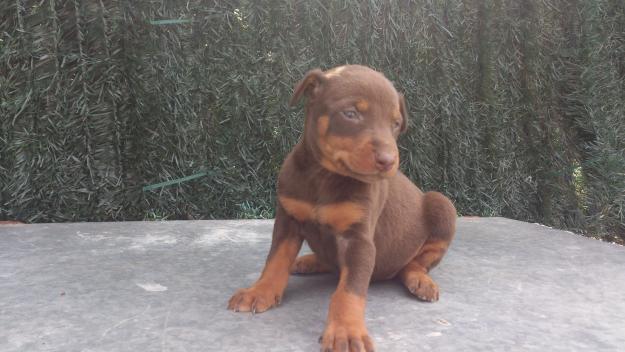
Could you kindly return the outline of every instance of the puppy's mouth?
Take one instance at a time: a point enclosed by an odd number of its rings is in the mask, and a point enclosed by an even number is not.
[[[340,171],[345,171],[345,173],[341,173],[345,176],[351,177],[360,180],[364,182],[369,183],[392,177],[397,171],[397,166],[392,167],[390,170],[384,171],[374,170],[376,171],[365,171],[359,170],[351,165],[348,159],[338,157],[340,158],[335,159]]]
[[[385,151],[386,159],[386,168],[378,159],[380,151],[375,148],[370,140],[364,140],[347,143],[343,140],[339,139],[334,143],[328,143],[331,141],[324,141],[320,145],[321,157],[319,161],[322,166],[329,171],[365,182],[370,183],[394,176],[397,172],[399,163],[397,153],[387,150]],[[388,157],[395,154],[394,160],[391,163]]]

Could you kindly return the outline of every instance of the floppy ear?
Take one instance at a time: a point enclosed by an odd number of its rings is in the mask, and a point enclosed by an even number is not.
[[[311,97],[318,93],[321,84],[325,81],[325,77],[323,73],[320,69],[315,69],[308,72],[305,76],[296,86],[292,97],[289,102],[289,106],[292,106],[298,103],[302,96]]]
[[[405,102],[405,99],[403,94],[399,93],[399,100],[400,112],[402,116],[402,123],[400,129],[400,133],[402,133],[406,131],[408,126],[408,114]]]

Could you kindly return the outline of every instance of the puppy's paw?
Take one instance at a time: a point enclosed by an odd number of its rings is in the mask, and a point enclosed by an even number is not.
[[[375,350],[373,342],[368,333],[364,323],[360,324],[346,324],[339,321],[335,321],[329,323],[320,339],[321,347],[321,352],[372,352]]]
[[[282,292],[277,292],[270,287],[267,287],[256,285],[249,288],[239,289],[230,299],[228,305],[228,309],[237,312],[245,312],[260,313],[265,311],[272,307],[280,304]]]
[[[439,300],[439,290],[437,284],[432,280],[430,276],[424,273],[416,273],[410,276],[404,283],[412,295],[422,301],[433,302]]]
[[[306,274],[325,273],[330,272],[330,268],[325,265],[318,260],[315,254],[309,254],[298,257],[292,265],[290,270],[291,274]]]

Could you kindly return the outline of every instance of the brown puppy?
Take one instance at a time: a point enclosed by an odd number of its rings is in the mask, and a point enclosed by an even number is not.
[[[451,202],[441,194],[433,192],[423,193],[398,170],[399,159],[396,139],[407,127],[407,115],[403,97],[383,75],[366,67],[353,65],[340,67],[324,72],[317,70],[310,71],[296,87],[290,105],[297,103],[303,96],[307,96],[305,128],[303,136],[285,160],[278,178],[278,201],[271,248],[261,278],[251,287],[237,291],[229,301],[228,308],[242,312],[262,312],[278,304],[287,284],[289,273],[311,273],[333,271],[339,272],[338,288],[332,296],[325,330],[321,339],[322,351],[372,351],[374,347],[365,325],[365,299],[370,281],[398,277],[413,295],[422,300],[433,301],[438,299],[438,288],[427,272],[441,260],[454,236],[456,212]],[[295,259],[305,239],[314,253]]]

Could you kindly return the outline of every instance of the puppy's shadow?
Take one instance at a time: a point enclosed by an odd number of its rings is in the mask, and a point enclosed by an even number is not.
[[[328,299],[331,294],[335,290],[338,283],[338,275],[331,273],[325,273],[323,274],[303,274],[291,275],[288,286],[286,289],[284,303],[288,300],[297,300],[305,297],[308,299],[315,298],[320,300],[323,299]]]
[[[323,274],[303,274],[291,275],[288,286],[285,292],[285,296],[283,302],[303,300],[307,301],[310,300],[318,301],[319,303],[327,305],[331,295],[335,291],[338,284],[338,275],[334,273],[325,273]],[[390,279],[388,280],[372,282],[369,287],[368,295],[369,299],[385,298],[413,300],[414,298],[397,279]]]

